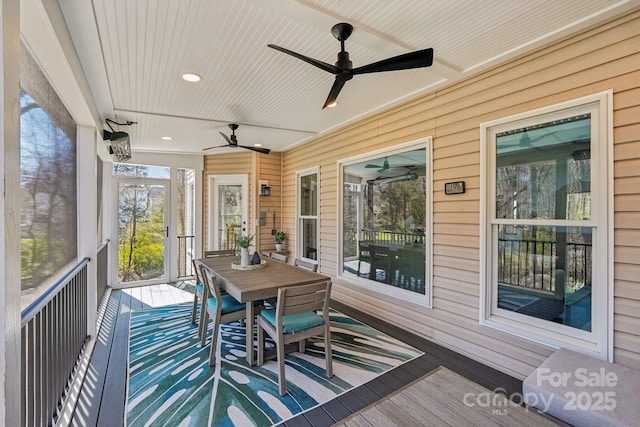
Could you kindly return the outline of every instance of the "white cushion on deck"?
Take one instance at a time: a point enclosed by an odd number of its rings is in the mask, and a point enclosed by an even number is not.
[[[529,375],[523,383],[524,403],[568,423],[579,426],[640,426],[640,372],[629,368],[565,349],[559,349],[543,362],[541,366]]]

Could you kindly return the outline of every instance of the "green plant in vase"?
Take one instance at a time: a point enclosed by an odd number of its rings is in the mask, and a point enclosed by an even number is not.
[[[245,249],[252,245],[254,237],[254,235],[239,235],[235,240],[236,244],[240,247]]]
[[[287,235],[284,231],[277,231],[274,236],[274,240],[276,245],[276,251],[282,251],[283,247],[283,243],[286,239]]]
[[[241,235],[235,238],[235,242],[241,249],[240,253],[241,257],[241,267],[245,267],[249,265],[249,258],[248,247],[252,245],[254,236],[250,234],[251,235]]]

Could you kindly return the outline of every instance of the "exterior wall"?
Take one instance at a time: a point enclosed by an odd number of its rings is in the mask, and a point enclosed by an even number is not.
[[[274,213],[275,215],[275,227],[281,230],[281,197],[282,191],[281,167],[282,155],[278,152],[273,152],[267,155],[247,151],[238,153],[206,156],[204,161],[203,194],[203,248],[207,248],[209,213],[210,204],[209,200],[208,175],[249,174],[249,207],[248,232],[257,236],[254,241],[256,250],[276,248],[270,231],[274,226]],[[260,197],[260,181],[268,181],[271,191],[271,197]],[[261,211],[266,213],[266,225],[259,227],[259,216]]]
[[[255,189],[256,185],[254,169],[255,164],[254,153],[243,150],[236,153],[205,156],[204,160],[202,204],[203,212],[203,251],[208,247],[208,231],[210,202],[209,197],[209,175],[247,174],[249,177],[248,181],[249,183],[248,195],[249,193],[248,226],[247,230],[253,232],[255,213]]]
[[[321,212],[320,271],[335,276],[337,265],[337,205],[337,160],[429,136],[433,136],[433,309],[373,293],[336,280],[333,290],[333,298],[521,378],[525,377],[552,352],[551,348],[479,325],[480,279],[479,275],[480,195],[480,123],[611,89],[614,93],[613,135],[614,139],[614,287],[614,359],[618,363],[640,370],[640,194],[640,9],[567,38],[479,74],[283,153],[283,227],[295,239],[295,171],[318,165],[320,169]],[[467,192],[453,197],[444,195],[444,182],[465,180]]]
[[[257,165],[257,173],[258,181],[256,184],[257,200],[256,227],[255,229],[257,246],[256,250],[275,250],[275,242],[270,230],[274,228],[280,231],[281,227],[282,180],[281,171],[282,154],[278,152],[272,152],[268,155],[256,155]],[[260,181],[267,181],[271,189],[271,196],[268,197],[260,196]],[[266,216],[266,223],[263,227],[259,225],[260,212],[264,212]]]

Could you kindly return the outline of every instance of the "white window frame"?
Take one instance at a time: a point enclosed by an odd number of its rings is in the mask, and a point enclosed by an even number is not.
[[[426,308],[432,308],[433,286],[433,205],[432,201],[433,183],[433,162],[432,137],[427,137],[386,148],[369,152],[365,154],[343,159],[337,161],[338,184],[337,193],[338,197],[337,224],[338,236],[344,236],[343,211],[344,167],[348,165],[408,151],[425,148],[426,162],[425,180],[426,184],[426,197],[425,239],[429,240],[425,244],[425,294],[421,295],[414,292],[367,279],[344,274],[343,270],[344,260],[344,248],[342,237],[337,238],[338,252],[336,270],[338,278],[343,282],[363,288],[368,291],[373,291],[397,299],[420,305]],[[361,199],[359,203],[364,203]]]
[[[605,359],[613,359],[613,216],[613,151],[612,104],[613,94],[612,90],[480,124],[481,169],[480,268],[480,324],[555,348],[564,347]],[[591,331],[585,331],[529,316],[497,308],[497,228],[499,224],[528,225],[530,220],[508,219],[496,219],[495,206],[496,134],[507,130],[520,128],[582,113],[591,113],[591,180],[592,214],[590,220],[549,220],[544,224],[554,226],[580,226],[591,227],[593,231],[593,247],[592,251],[593,269]]]
[[[319,264],[320,256],[320,166],[315,166],[313,167],[302,170],[296,172],[296,257],[305,260],[315,264]],[[302,192],[301,181],[302,177],[308,176],[316,174],[317,183],[316,200],[316,215],[301,215],[301,196]],[[302,225],[304,220],[316,220],[316,232],[315,241],[317,242],[316,255],[316,260],[310,258],[304,257],[304,252],[303,229]]]
[[[241,185],[242,189],[243,206],[242,211],[242,224],[243,228],[241,232],[244,235],[253,234],[249,230],[248,222],[249,218],[249,176],[246,174],[231,174],[227,175],[207,175],[208,185],[208,227],[207,250],[219,250],[219,206],[218,193],[220,185]]]

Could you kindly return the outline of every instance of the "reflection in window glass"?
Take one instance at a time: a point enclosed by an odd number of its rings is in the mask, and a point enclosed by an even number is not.
[[[298,235],[297,239],[298,251],[302,258],[314,261],[318,260],[318,180],[318,175],[317,170],[309,173],[302,173],[298,174],[299,211],[298,214]]]
[[[218,203],[219,209],[218,216],[220,225],[218,246],[221,249],[236,249],[236,239],[242,235],[242,216],[243,212],[242,185],[234,184],[221,184],[219,187],[219,198]]]
[[[317,234],[317,219],[302,219],[302,239],[303,257],[309,259],[313,260],[317,260],[317,247],[318,247],[316,238]]]
[[[498,308],[520,313],[589,331],[591,330],[592,241],[591,227],[583,227],[501,226],[498,229]]]
[[[513,219],[556,219],[587,220],[591,218],[590,167],[590,116],[588,114],[503,133],[496,135],[497,152],[496,189],[496,218]]]
[[[117,176],[126,177],[143,177],[163,179],[170,179],[170,167],[154,166],[138,165],[127,163],[113,163],[113,174]]]
[[[180,168],[177,172],[177,223],[178,245],[178,277],[191,276],[194,274],[192,261],[195,256],[195,179],[196,170],[191,169],[184,169]]]
[[[23,56],[21,65],[20,114],[20,157],[22,200],[21,205],[21,271],[22,309],[26,306],[76,263],[77,257],[76,125],[60,100],[38,68],[23,47]]]
[[[317,174],[312,174],[310,175],[302,176],[300,179],[300,184],[301,190],[300,195],[301,199],[300,210],[300,214],[304,216],[317,216],[317,192],[318,188],[317,183]]]
[[[426,149],[417,149],[347,165],[343,169],[343,275],[367,279],[421,294],[425,294],[426,254],[425,250],[426,210]]]
[[[591,118],[589,113],[496,134],[496,220],[525,220],[513,225],[499,224],[497,228],[497,277],[498,295],[497,308],[546,320],[591,332],[592,239],[593,227],[560,227],[547,224],[546,220],[568,220],[587,221],[591,219]]]

